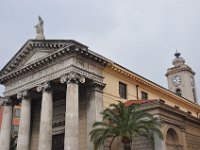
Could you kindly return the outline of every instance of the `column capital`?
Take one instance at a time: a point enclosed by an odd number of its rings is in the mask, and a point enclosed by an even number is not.
[[[63,83],[68,83],[66,84],[73,82],[78,84],[79,83],[84,83],[85,81],[85,77],[84,77],[78,73],[77,73],[73,71],[71,72],[69,72],[69,73],[62,76],[61,75],[60,82]]]
[[[21,100],[25,99],[30,98],[30,94],[29,90],[25,90],[17,92],[17,99],[23,99]]]
[[[7,97],[3,98],[3,101],[1,105],[4,106],[12,106],[13,105],[13,101],[9,98],[11,97]]]
[[[44,83],[43,83],[37,86],[37,92],[46,91],[50,91],[52,88],[50,84],[50,82],[46,82]]]
[[[95,90],[96,91],[103,92],[104,87],[105,89],[106,84],[101,82],[95,81],[93,81],[89,83],[90,90]]]

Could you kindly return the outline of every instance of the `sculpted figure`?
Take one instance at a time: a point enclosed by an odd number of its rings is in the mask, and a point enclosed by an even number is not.
[[[43,24],[44,24],[42,19],[39,15],[38,17],[39,21],[37,25],[35,26],[36,30],[36,35],[37,33],[36,38],[36,39],[43,40],[41,39],[45,39],[44,34]]]

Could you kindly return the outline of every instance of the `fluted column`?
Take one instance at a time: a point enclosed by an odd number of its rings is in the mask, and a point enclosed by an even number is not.
[[[64,146],[64,150],[78,150],[79,148],[79,137],[78,133],[79,129],[79,109],[78,105],[79,97],[79,92],[78,88],[79,88],[78,84],[79,82],[83,83],[85,82],[85,78],[74,72],[70,72],[70,73],[61,77],[61,83],[67,83],[66,100],[66,104],[65,123],[65,135]]]
[[[94,122],[98,121],[102,121],[102,117],[100,113],[103,111],[103,89],[105,86],[105,84],[98,82],[93,81],[90,85],[88,90],[88,94],[87,113],[87,150],[94,150],[94,146],[92,142],[91,143],[89,134],[93,127]],[[99,148],[102,149],[102,148],[103,147]]]
[[[0,150],[10,150],[10,143],[11,133],[12,117],[12,104],[10,100],[8,99],[6,99],[3,103],[4,108],[3,113],[2,123],[0,135]]]
[[[21,109],[20,117],[19,130],[18,135],[17,150],[27,150],[29,149],[30,133],[30,129],[31,113],[31,103],[30,96],[27,90],[23,91],[17,93],[17,98],[22,100]]]
[[[50,85],[48,81],[47,83],[42,84],[37,87],[37,91],[39,92],[42,91],[42,96],[41,113],[40,124],[39,141],[39,146],[38,150],[51,150],[52,148],[52,126],[53,108],[53,99],[52,90]]]

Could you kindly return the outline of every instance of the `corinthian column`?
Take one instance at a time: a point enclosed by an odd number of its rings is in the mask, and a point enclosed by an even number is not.
[[[0,135],[0,150],[10,150],[10,136],[11,132],[12,116],[12,106],[11,101],[7,99],[7,101],[6,99],[3,103],[4,108],[3,113],[2,123]]]
[[[79,146],[79,137],[78,133],[79,129],[79,109],[78,105],[79,97],[78,83],[80,82],[83,83],[85,82],[85,78],[74,72],[70,72],[70,73],[61,77],[61,83],[67,83],[66,100],[66,104],[65,123],[65,135],[64,146],[64,150],[77,150],[79,149],[78,144]]]
[[[28,150],[29,148],[30,128],[31,112],[31,103],[28,91],[26,90],[24,91],[18,92],[17,94],[17,98],[22,100],[21,110],[20,119],[19,128],[18,139],[17,146],[17,150]]]
[[[40,125],[39,142],[39,146],[38,150],[51,150],[52,148],[52,125],[53,107],[53,102],[52,91],[49,83],[47,82],[37,87],[37,91],[39,92],[42,91],[42,97],[41,112]]]

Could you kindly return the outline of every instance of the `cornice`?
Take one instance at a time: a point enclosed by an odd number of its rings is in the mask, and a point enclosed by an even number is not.
[[[165,76],[169,76],[167,75],[178,73],[183,71],[187,71],[194,75],[195,75],[195,73],[189,66],[185,65],[183,66],[177,67],[173,67],[168,69],[166,74],[165,75]]]
[[[14,68],[18,66],[12,65],[15,64],[19,64],[19,61],[24,58],[21,56],[25,56],[25,52],[26,53],[32,49],[27,47],[23,52],[19,54],[14,62],[9,64],[10,66],[8,68],[11,66],[13,66],[8,72],[8,69],[2,69],[0,79],[0,83],[3,84],[7,82],[7,81],[22,75],[34,70],[40,67],[43,67],[48,64],[53,62],[61,57],[62,57],[68,54],[73,53],[83,56],[99,64],[103,69],[106,65],[110,64],[110,61],[107,59],[99,55],[98,55],[90,50],[88,50],[88,47],[80,45],[80,44],[74,45],[75,42],[69,43],[67,44],[69,45],[59,44],[58,43],[52,44],[49,40],[46,44],[46,40],[44,43],[40,43],[39,41],[33,42],[35,43],[29,43],[30,46],[29,47],[39,48],[43,48],[45,47],[49,49],[50,48],[59,48],[61,49],[57,49],[55,52],[51,53],[48,55],[28,64],[27,65],[20,68]],[[29,49],[28,50],[28,51],[25,50]]]
[[[177,116],[180,116],[186,119],[187,120],[193,121],[199,123],[200,123],[200,119],[198,119],[198,118],[188,114],[187,112],[180,110],[166,104],[159,100],[154,100],[156,101],[152,101],[148,103],[141,104],[141,107],[138,108],[141,110],[147,110],[158,109],[163,110],[164,114],[167,110],[168,113],[169,111],[171,115],[172,113]],[[161,110],[160,114],[161,116],[164,115]]]
[[[44,40],[28,40],[22,47],[15,55],[6,65],[1,71],[1,75],[4,75],[15,70],[28,54],[34,50],[39,49],[47,49],[45,50],[58,49],[63,47],[68,43],[63,43],[63,40],[62,43],[51,43],[47,40],[48,41]]]
[[[172,92],[157,84],[131,71],[116,64],[114,64],[110,66],[107,67],[109,68],[113,71],[119,74],[127,77],[131,80],[134,80],[145,86],[149,87],[151,89],[155,90],[160,93],[161,93],[166,96],[178,101],[179,102],[183,103],[190,106],[191,107],[195,109],[199,112],[200,112],[200,107],[199,105],[184,98],[176,95]]]

